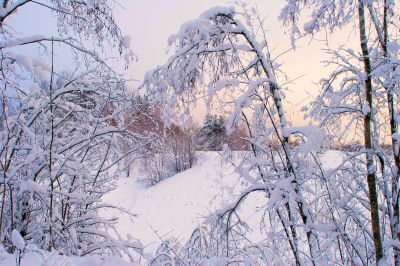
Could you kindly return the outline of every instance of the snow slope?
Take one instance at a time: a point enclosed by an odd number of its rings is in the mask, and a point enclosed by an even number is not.
[[[184,244],[195,228],[204,221],[207,216],[237,199],[237,197],[246,187],[243,181],[235,171],[232,165],[221,162],[221,155],[217,152],[200,153],[198,163],[192,168],[167,179],[154,186],[147,188],[142,187],[137,181],[140,176],[118,179],[118,188],[105,197],[105,201],[130,210],[138,216],[134,220],[127,216],[110,211],[105,215],[116,216],[120,218],[118,225],[119,232],[121,236],[129,235],[138,239],[145,247],[144,252],[152,254],[163,241],[173,238]],[[264,195],[260,193],[249,196],[242,208],[241,215],[246,218],[253,218],[246,221],[257,220],[257,216],[262,215],[257,211],[267,204]],[[344,162],[345,158],[344,153],[337,151],[328,151],[320,157],[324,170],[328,172],[333,170]],[[257,232],[253,232],[256,237]]]
[[[139,239],[145,247],[145,252],[153,253],[162,241],[173,237],[183,244],[190,235],[195,227],[203,222],[205,218],[227,203],[232,202],[243,188],[233,166],[221,163],[221,156],[216,152],[200,153],[198,163],[192,168],[167,179],[154,186],[147,188],[141,187],[136,178],[121,178],[118,182],[118,188],[104,198],[108,202],[125,208],[137,215],[136,219],[131,219],[126,215],[119,215],[113,211],[109,211],[108,215],[114,216],[118,215],[120,219],[118,226],[119,232],[122,236],[129,234],[134,237]]]
[[[128,236],[136,238],[145,246],[144,253],[153,254],[162,241],[173,238],[184,244],[195,228],[204,221],[206,217],[222,207],[234,201],[237,197],[246,187],[232,165],[222,162],[221,154],[214,152],[199,153],[198,161],[193,168],[166,179],[154,186],[146,188],[137,181],[142,178],[137,168],[134,177],[121,177],[117,182],[117,189],[105,196],[104,201],[124,208],[137,215],[133,219],[128,215],[112,210],[104,211],[103,215],[110,217],[119,216],[117,228],[122,237]],[[111,257],[90,256],[84,257],[66,257],[42,251],[36,254],[30,253],[25,255],[21,265],[31,266],[42,265],[44,260],[56,261],[56,264],[50,262],[46,265],[65,265],[60,263],[67,261],[69,266],[79,266],[88,265],[92,266],[135,265],[130,263],[123,262],[121,258]],[[267,203],[262,193],[251,195],[244,204],[241,213],[247,222],[257,221],[260,214],[259,210]],[[328,172],[333,171],[345,161],[345,155],[338,151],[328,151],[320,157],[324,170]],[[15,256],[0,251],[0,266],[15,265]],[[257,236],[256,230],[253,235]]]

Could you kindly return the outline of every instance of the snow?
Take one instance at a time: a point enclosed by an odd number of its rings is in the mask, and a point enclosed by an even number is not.
[[[116,256],[98,256],[76,257],[69,257],[61,255],[56,252],[35,251],[33,252],[29,252],[24,254],[21,262],[21,266],[113,266],[117,265],[122,266],[134,266],[138,264],[136,264],[127,262],[120,258]],[[14,254],[7,254],[3,249],[0,253],[0,266],[16,266],[16,259]]]
[[[14,245],[17,249],[22,250],[25,246],[25,242],[23,238],[20,234],[16,229],[14,229],[11,234],[13,246]]]
[[[309,21],[303,24],[305,25],[303,27],[304,31],[306,31],[308,33],[312,33],[314,25],[315,25],[315,21],[314,20],[310,20],[312,21]]]
[[[222,163],[224,156],[217,152],[203,152],[198,155],[199,159],[194,167],[162,181],[154,186],[146,188],[138,181],[140,174],[138,170],[128,178],[124,177],[118,180],[117,184],[118,188],[105,197],[105,201],[127,209],[138,216],[133,219],[112,211],[106,212],[106,216],[116,216],[120,218],[117,228],[122,236],[131,235],[139,240],[144,246],[144,253],[150,254],[154,252],[162,241],[174,238],[184,245],[195,228],[205,221],[208,216],[214,213],[219,213],[234,203],[240,193],[252,187],[241,177],[230,163]],[[255,193],[248,196],[241,209],[241,215],[248,224],[254,224],[253,231],[249,237],[256,242],[260,240],[257,224],[267,203],[264,193]],[[321,154],[320,159],[325,171],[334,170],[345,162],[345,154],[339,151],[331,150]],[[270,199],[270,204],[279,199],[283,191],[290,190],[292,180],[288,179],[282,181],[276,191],[276,199]],[[331,228],[331,225],[314,225],[320,229]],[[241,159],[242,155],[238,153],[234,155],[233,161]]]
[[[30,57],[26,55],[16,55],[14,59],[15,59],[16,63],[27,70],[30,73],[34,75],[38,75],[41,80],[46,81],[49,79],[50,75],[50,67],[45,63],[38,59]]]
[[[398,142],[400,142],[400,134],[396,132],[397,133],[393,133],[392,136],[392,138],[396,140]]]
[[[28,44],[43,41],[50,41],[54,40],[55,41],[60,41],[67,40],[69,39],[55,37],[51,37],[42,35],[31,35],[33,36],[20,37],[16,39],[9,40],[0,42],[0,48],[11,48],[16,46]]]
[[[38,84],[37,83],[33,83],[31,87],[31,95],[34,96],[39,95],[39,94],[41,90]]]
[[[28,0],[17,0],[19,1],[15,1],[11,4],[10,4],[6,7],[1,8],[0,11],[0,18],[4,18],[9,15],[18,7],[30,1]]]
[[[199,152],[197,164],[192,168],[162,181],[151,187],[144,187],[140,181],[141,175],[139,167],[133,167],[131,177],[122,177],[117,180],[117,189],[105,196],[105,203],[110,203],[127,209],[137,216],[133,219],[129,216],[115,210],[103,211],[102,215],[109,217],[117,216],[119,220],[117,228],[119,234],[129,239],[134,238],[140,241],[144,246],[144,255],[149,258],[153,255],[161,242],[170,239],[176,239],[181,245],[185,244],[194,229],[202,223],[212,214],[233,206],[239,194],[255,187],[247,184],[230,163],[223,163],[226,159],[226,155],[218,152]],[[88,266],[136,265],[114,256],[99,256],[69,257],[58,254],[58,252],[35,251],[25,253],[21,265],[37,266],[42,265],[58,265],[81,266]],[[268,203],[264,193],[254,193],[248,196],[239,211],[246,222],[253,230],[248,238],[255,242],[260,241],[261,235],[257,228],[265,206],[274,204],[281,196],[284,191],[290,190],[292,180],[286,179],[276,183],[276,189]],[[345,162],[346,156],[343,152],[331,150],[320,155],[323,170],[327,171],[334,170]],[[5,259],[0,262],[0,266],[15,265],[15,255],[7,253],[3,250],[0,254]],[[14,245],[23,250],[25,244],[19,233],[16,231],[12,233]],[[333,230],[334,226],[330,224],[313,224],[314,230],[327,232]],[[231,154],[232,161],[240,161],[243,155],[239,152]],[[223,265],[223,259],[208,260],[209,265]],[[388,246],[394,243],[387,243]]]
[[[305,138],[304,143],[299,146],[297,151],[301,154],[306,154],[310,152],[311,151],[319,151],[322,143],[322,131],[317,127],[311,124],[307,124],[309,125],[289,128],[287,126],[283,126],[282,129],[282,134],[284,137],[288,137],[292,134],[296,133],[300,134]]]
[[[392,41],[388,43],[387,46],[388,51],[395,53],[397,53],[400,49],[400,44],[396,41]]]
[[[212,18],[219,14],[227,14],[225,15],[233,14],[235,13],[235,9],[233,6],[227,7],[216,6],[216,7],[211,8],[204,12],[200,15],[200,18],[204,18],[207,19]]]
[[[362,112],[364,116],[368,115],[370,112],[370,108],[368,102],[364,102],[363,106],[362,107]]]
[[[340,151],[334,150],[330,150],[325,152],[320,156],[320,160],[322,165],[323,170],[328,171],[335,170],[341,166],[345,161],[347,157],[345,153]]]
[[[219,80],[210,84],[209,83],[208,92],[208,98],[210,102],[217,92],[228,86],[237,87],[239,87],[240,83],[239,80],[235,79],[231,80]]]
[[[239,177],[232,166],[221,163],[221,155],[214,152],[201,153],[198,163],[192,168],[167,179],[154,186],[147,188],[142,187],[136,178],[121,178],[118,182],[118,188],[105,197],[105,201],[125,208],[136,214],[137,218],[133,220],[125,216],[120,217],[118,228],[121,235],[130,234],[141,241],[145,247],[145,251],[153,253],[162,241],[172,238],[178,239],[183,245],[195,227],[201,224],[207,216],[218,210],[228,202],[233,201],[243,188],[239,181]],[[114,217],[119,214],[111,211],[106,214]]]
[[[129,35],[125,35],[127,36],[124,36],[123,40],[123,44],[125,48],[129,48],[131,45],[131,36]]]

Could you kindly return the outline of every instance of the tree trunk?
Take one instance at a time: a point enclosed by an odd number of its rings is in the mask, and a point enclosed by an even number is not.
[[[359,0],[358,5],[359,24],[360,40],[363,57],[364,69],[366,77],[365,78],[365,92],[366,104],[368,104],[368,110],[364,116],[364,135],[365,147],[367,151],[366,156],[367,177],[367,181],[369,193],[370,207],[371,221],[374,245],[376,260],[377,265],[383,257],[382,239],[381,238],[377,191],[376,186],[376,172],[374,162],[374,156],[370,153],[373,149],[373,138],[371,129],[372,127],[373,105],[373,100],[371,72],[372,72],[367,41],[365,22],[364,5],[363,0]]]
[[[395,103],[393,91],[394,86],[393,86],[391,81],[389,84],[385,84],[385,88],[387,95],[388,110],[390,118],[390,123],[393,158],[394,160],[394,173],[392,179],[392,198],[393,216],[391,222],[392,226],[392,238],[396,240],[400,240],[400,233],[398,229],[399,225],[399,210],[398,187],[399,173],[400,165],[399,144],[397,138],[394,137],[398,130],[398,124],[395,118]],[[387,47],[389,37],[388,28],[388,18],[389,4],[387,0],[384,1],[383,32],[384,36],[383,37],[382,47],[386,61],[388,61],[389,55]],[[400,249],[398,246],[394,246],[394,257],[395,265],[398,266],[400,265]],[[389,80],[391,78],[390,73],[388,76]]]

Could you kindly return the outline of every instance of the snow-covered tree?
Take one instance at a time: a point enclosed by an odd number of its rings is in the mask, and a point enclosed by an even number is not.
[[[115,22],[111,1],[55,1],[5,0],[1,2],[0,23],[1,36],[0,45],[2,65],[0,79],[1,116],[0,151],[1,186],[0,209],[0,241],[7,246],[12,246],[12,232],[18,231],[27,244],[26,249],[34,245],[51,251],[55,249],[65,254],[82,255],[105,252],[133,257],[132,250],[140,252],[141,246],[136,241],[123,239],[115,230],[116,218],[106,219],[100,216],[99,211],[109,208],[117,208],[101,202],[103,195],[114,188],[113,179],[127,166],[120,163],[150,140],[134,134],[128,130],[130,124],[124,121],[125,112],[133,108],[122,77],[111,69],[101,55],[102,51],[110,45],[116,48],[127,64],[135,57],[129,47],[129,37],[124,37]],[[54,36],[20,36],[7,24],[9,16],[18,16],[18,10],[27,9],[32,5],[40,5],[52,12],[57,20],[58,33]],[[60,71],[55,59],[58,53],[65,53],[71,48],[74,62],[69,71]],[[20,53],[18,47],[33,46],[30,55]],[[37,46],[43,49],[42,53],[35,54]]]
[[[196,124],[190,119],[184,123],[172,123],[167,127],[165,122],[162,118],[163,104],[158,102],[152,102],[148,97],[136,96],[133,100],[133,108],[125,113],[125,123],[130,125],[128,129],[138,139],[143,139],[143,136],[147,136],[148,143],[142,146],[139,151],[135,154],[134,158],[140,158],[142,169],[146,175],[145,182],[153,185],[170,176],[188,169],[192,167],[196,159],[195,152],[195,134],[197,130]]]
[[[197,135],[197,145],[203,149],[211,151],[221,151],[224,145],[227,141],[227,135],[225,123],[224,119],[220,116],[216,116],[208,114],[205,119],[203,127],[200,130]]]
[[[368,232],[368,239],[373,242],[374,254],[377,262],[385,260],[389,257],[392,247],[395,264],[400,266],[399,231],[399,175],[398,104],[398,90],[399,86],[398,69],[399,63],[398,59],[399,47],[398,39],[399,25],[399,13],[396,1],[321,1],[288,1],[282,11],[281,17],[285,23],[291,26],[293,35],[306,34],[313,35],[326,28],[331,32],[340,28],[354,26],[354,31],[358,34],[359,50],[350,49],[345,46],[337,50],[327,49],[333,58],[326,63],[335,68],[329,77],[321,81],[322,91],[311,107],[311,115],[321,121],[321,126],[328,128],[338,136],[342,136],[347,132],[356,132],[364,142],[363,149],[358,150],[359,154],[365,157],[363,161],[365,168],[359,175],[367,177],[367,181],[360,180],[359,186],[367,186],[366,193],[359,202],[367,199],[368,203],[363,212],[369,212],[370,216],[364,221],[371,224],[371,232],[360,225],[360,229]],[[303,11],[311,14],[311,19],[304,24],[304,33],[299,25]],[[391,143],[391,151],[386,150],[382,144],[387,144],[389,139]],[[384,245],[384,241],[390,241],[390,245]],[[359,158],[353,154],[350,158]],[[388,225],[390,232],[385,231]]]
[[[216,7],[202,14],[200,18],[184,23],[178,34],[172,36],[169,40],[175,51],[166,64],[147,74],[145,83],[150,95],[166,100],[169,110],[184,112],[190,103],[195,102],[197,98],[205,97],[208,103],[212,103],[213,99],[218,99],[230,114],[227,122],[231,129],[240,119],[246,124],[249,130],[251,150],[245,161],[241,162],[239,171],[249,186],[236,203],[223,212],[220,221],[224,221],[227,229],[224,231],[226,248],[223,256],[230,257],[232,249],[238,248],[238,243],[229,238],[236,222],[236,209],[250,193],[263,192],[269,198],[270,204],[266,211],[271,228],[280,227],[279,233],[275,237],[286,240],[278,251],[272,239],[266,240],[265,246],[277,251],[271,261],[278,260],[288,263],[294,260],[296,264],[311,262],[315,264],[322,258],[320,239],[316,227],[311,226],[317,222],[314,212],[318,210],[311,206],[313,200],[311,182],[309,172],[311,168],[316,167],[308,162],[310,151],[319,147],[320,135],[319,130],[310,126],[291,128],[285,116],[282,87],[278,84],[279,74],[268,49],[268,43],[263,33],[254,29],[262,29],[259,18],[254,11],[245,9],[238,12],[232,7]],[[289,145],[289,138],[294,134],[301,135],[304,144],[294,148]],[[278,139],[280,146],[272,145]]]

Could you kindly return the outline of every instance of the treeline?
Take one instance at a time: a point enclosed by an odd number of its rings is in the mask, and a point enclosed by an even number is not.
[[[203,151],[222,151],[225,146],[231,150],[249,150],[250,146],[247,130],[243,125],[236,125],[230,134],[227,129],[226,122],[223,116],[214,115],[208,114],[202,126],[192,120],[188,120],[185,124],[172,123],[167,125],[162,115],[164,111],[163,105],[152,103],[151,100],[144,96],[135,96],[135,109],[131,110],[125,120],[125,123],[129,124],[129,130],[135,134],[145,135],[153,140],[141,148],[141,165],[147,177],[145,181],[152,185],[177,173],[179,173],[192,167],[197,159],[196,152]]]

